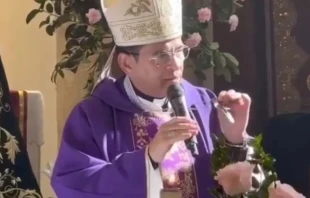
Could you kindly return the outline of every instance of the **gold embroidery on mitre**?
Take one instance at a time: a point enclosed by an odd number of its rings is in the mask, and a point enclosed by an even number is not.
[[[124,15],[125,16],[130,15],[137,16],[141,16],[139,15],[146,12],[150,12],[151,14],[151,11],[149,7],[151,4],[149,0],[136,0],[136,2],[135,3],[131,3],[131,4],[130,8],[127,9]]]
[[[160,4],[160,14],[163,16],[171,16],[173,12],[171,2],[171,0],[170,1],[168,0],[158,0],[160,1],[159,6]]]
[[[124,40],[127,41],[137,38],[143,38],[151,36],[159,36],[163,35],[163,32],[161,24],[159,20],[157,19],[148,23],[141,23],[134,25],[125,25],[120,28]]]

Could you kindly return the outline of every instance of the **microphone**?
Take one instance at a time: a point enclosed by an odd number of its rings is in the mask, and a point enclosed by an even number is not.
[[[179,116],[191,118],[189,111],[187,107],[186,100],[185,98],[183,89],[180,84],[173,84],[169,86],[167,92],[167,97],[171,104],[173,109],[176,116]],[[186,140],[185,139],[185,144],[188,150],[190,150],[193,156],[197,155],[199,154],[197,145],[198,145],[197,139],[196,136],[192,136],[192,137]]]

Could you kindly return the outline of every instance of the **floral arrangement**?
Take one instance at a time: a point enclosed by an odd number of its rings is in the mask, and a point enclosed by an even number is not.
[[[215,144],[215,149],[212,158],[212,169],[215,179],[219,183],[219,188],[210,189],[211,193],[217,198],[292,198],[306,198],[302,194],[298,193],[293,187],[287,184],[283,184],[277,180],[277,176],[273,165],[275,161],[270,155],[266,154],[261,146],[262,134],[253,139],[249,140],[239,148],[239,153],[236,159],[231,158],[231,151],[232,147],[226,143],[224,139],[216,137],[214,138]]]
[[[74,73],[78,70],[79,66],[84,63],[90,64],[92,59],[96,59],[88,68],[89,77],[85,87],[86,89],[91,90],[103,67],[111,50],[114,45],[112,36],[107,23],[103,15],[104,9],[101,8],[99,0],[34,0],[39,6],[32,10],[26,18],[26,24],[30,23],[38,14],[42,14],[46,15],[46,19],[39,24],[39,28],[44,28],[48,35],[52,36],[61,27],[66,25],[66,29],[65,33],[66,45],[63,54],[63,58],[56,64],[51,79],[54,83],[59,75],[62,79],[65,75],[64,70],[68,70]],[[192,48],[189,58],[185,64],[193,68],[198,79],[202,81],[207,80],[203,71],[210,68],[215,68],[216,75],[223,75],[227,81],[231,81],[231,73],[239,74],[238,61],[229,53],[222,53],[219,49],[219,44],[214,42],[209,41],[207,31],[211,21],[216,21],[230,24],[230,31],[234,31],[238,25],[238,18],[235,13],[238,8],[243,6],[239,3],[245,0],[207,0],[201,1],[183,0],[183,13],[184,35],[185,44]],[[141,8],[146,8],[150,0],[136,0],[130,12],[142,12]],[[105,0],[109,2],[118,0]]]

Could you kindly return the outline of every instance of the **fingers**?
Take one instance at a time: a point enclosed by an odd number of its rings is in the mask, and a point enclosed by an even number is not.
[[[223,104],[225,106],[230,106],[232,104],[240,104],[238,105],[250,104],[251,102],[251,97],[250,99],[249,95],[243,93],[237,92],[236,91],[231,89],[232,90],[225,91],[221,91],[218,97],[219,102]]]
[[[195,121],[189,118],[185,117],[176,117],[172,119],[165,124],[169,124],[182,123],[196,123]]]
[[[183,117],[176,117],[171,120],[160,126],[160,130],[165,131],[183,130],[198,130],[198,126],[196,122],[193,120],[189,118]]]
[[[166,141],[170,144],[172,144],[176,142],[183,141],[192,137],[192,133],[188,131],[179,131],[175,134],[177,135],[171,136],[169,138],[169,135],[166,139]]]
[[[162,135],[165,135],[165,141],[166,141],[170,144],[172,144],[179,141],[183,141],[190,138],[194,135],[195,135],[199,132],[197,131],[182,130],[173,132],[172,133],[174,135],[169,135],[169,133],[171,133],[171,132],[169,132]]]
[[[199,127],[197,123],[193,120],[189,118],[183,117],[176,117],[160,126],[159,129],[158,134],[161,138],[163,142],[164,141],[169,144],[172,144],[176,142],[185,140],[189,138],[194,135],[198,134]]]
[[[198,125],[195,123],[176,123],[172,124],[162,125],[160,128],[160,130],[168,131],[172,131],[187,130],[198,130]]]
[[[244,93],[242,93],[242,97],[244,102],[249,105],[250,103],[251,105],[251,99],[249,95]]]

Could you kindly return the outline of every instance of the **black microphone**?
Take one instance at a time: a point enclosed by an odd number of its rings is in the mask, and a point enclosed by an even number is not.
[[[182,86],[179,84],[174,84],[170,85],[167,91],[167,97],[171,104],[173,109],[176,116],[179,116],[191,118],[190,114],[188,110],[184,93]],[[193,156],[199,154],[197,146],[198,144],[196,136],[192,136],[192,137],[184,141],[188,150],[190,150]]]

